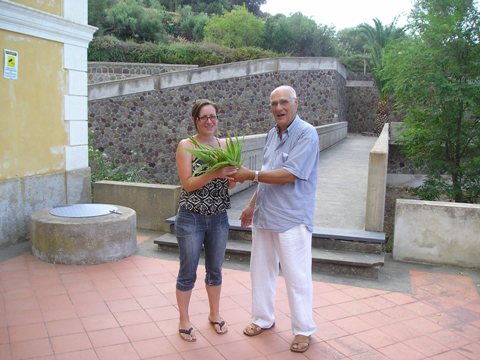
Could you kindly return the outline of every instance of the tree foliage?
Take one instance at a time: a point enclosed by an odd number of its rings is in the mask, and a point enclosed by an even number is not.
[[[397,19],[394,19],[388,26],[384,26],[378,18],[373,19],[374,26],[365,23],[358,26],[359,29],[366,41],[364,47],[367,51],[369,55],[369,62],[371,65],[371,71],[378,89],[382,95],[385,95],[385,79],[382,78],[381,73],[383,66],[383,52],[388,43],[394,40],[398,40],[404,36],[404,29],[396,26]]]
[[[343,29],[337,32],[336,37],[336,56],[339,57],[341,62],[351,71],[360,73],[370,71],[371,63],[369,57],[366,57],[365,38],[358,26],[356,27]]]
[[[189,41],[198,42],[203,40],[204,36],[204,29],[209,19],[207,14],[202,13],[195,15],[192,10],[191,6],[187,5],[187,6],[181,8],[178,12],[179,15],[176,24],[176,28],[175,35]]]
[[[178,12],[182,7],[189,6],[194,13],[203,13],[221,15],[232,10],[236,6],[245,6],[248,11],[258,16],[261,15],[260,6],[266,2],[266,0],[211,0],[207,1],[189,0],[159,0],[166,9],[173,12]]]
[[[266,0],[232,0],[232,3],[235,7],[235,5],[240,6],[245,6],[248,11],[257,16],[261,16],[263,14],[260,10],[260,6],[266,3]]]
[[[248,12],[246,8],[243,6],[235,8],[235,9],[221,16],[212,15],[205,28],[205,41],[216,43],[233,48],[248,46],[260,46],[262,42],[263,27],[264,27],[263,21],[252,14]]]
[[[413,35],[398,43],[391,43],[385,55],[384,62],[383,76],[388,79],[387,86],[393,92],[399,109],[406,113],[403,140],[407,156],[417,164],[427,167],[427,180],[419,190],[423,198],[437,201],[442,195],[457,202],[478,202],[480,198],[480,32],[479,11],[475,7],[474,0],[417,0],[411,15],[410,29]]]
[[[172,30],[173,20],[171,15],[167,13],[158,0],[117,0],[111,7],[105,10],[105,26],[104,33],[114,35],[121,40],[132,39],[139,41],[165,41],[167,36]]]
[[[88,20],[89,24],[98,28],[99,30],[96,34],[101,36],[104,35],[104,29],[106,26],[106,20],[105,22],[106,14],[106,10],[112,7],[117,0],[88,0]]]
[[[305,16],[300,13],[295,13],[288,17],[280,14],[266,18],[265,25],[263,47],[270,50],[283,53],[287,53],[293,56],[330,56],[334,55],[334,37],[335,33],[334,28],[317,25],[314,20]]]

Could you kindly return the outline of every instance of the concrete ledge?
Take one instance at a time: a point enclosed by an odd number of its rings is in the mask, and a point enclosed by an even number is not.
[[[145,75],[133,78],[116,80],[88,85],[88,101],[132,94],[147,91],[155,90],[155,77],[150,75]]]
[[[480,268],[480,248],[479,244],[480,224],[480,204],[472,204],[413,200],[399,199],[396,202],[393,256],[396,260],[467,267]]]
[[[143,229],[169,232],[171,228],[165,222],[166,218],[176,215],[180,195],[181,187],[176,185],[168,185],[111,181],[99,181],[94,184],[94,203],[116,204],[128,207],[134,209],[137,214],[137,226]]]
[[[347,80],[346,85],[348,87],[374,87],[374,83],[373,81],[359,80]]]
[[[347,137],[348,133],[348,122],[339,122],[315,127],[319,136],[320,144],[320,151],[321,151],[333,145]]]
[[[137,245],[136,232],[136,214],[134,210],[125,207],[117,206],[119,212],[101,216],[76,218],[55,216],[50,214],[51,207],[34,212],[31,217],[31,226],[32,248],[33,255],[41,260],[51,263],[74,264],[93,264],[117,261],[134,253]]]
[[[388,166],[389,132],[389,125],[388,123],[384,125],[381,133],[369,154],[368,177],[365,220],[365,230],[370,231],[378,231],[383,232],[384,223],[385,201]]]
[[[288,58],[274,58],[262,59],[208,66],[186,71],[180,71],[163,74],[157,76],[156,88],[159,89],[188,85],[205,82],[216,81],[236,77],[241,77],[273,72],[290,71],[310,71],[333,70],[339,73],[346,80],[346,72],[345,68],[336,58],[320,57],[307,57],[303,58],[299,57],[290,57]]]

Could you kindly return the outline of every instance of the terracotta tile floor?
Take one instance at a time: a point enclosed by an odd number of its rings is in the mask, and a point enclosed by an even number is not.
[[[439,360],[480,359],[480,299],[473,283],[468,276],[410,271],[412,294],[314,281],[315,300],[314,313],[318,327],[309,350],[303,354],[295,354],[289,351],[289,344],[292,339],[287,299],[284,285],[281,279],[278,284],[276,328],[251,339],[243,335],[242,330],[249,320],[250,300],[250,281],[248,272],[224,268],[224,282],[222,294],[222,315],[228,322],[230,330],[226,335],[216,335],[207,319],[208,304],[201,280],[194,289],[191,305],[191,317],[197,332],[197,343],[182,342],[177,333],[177,314],[175,296],[175,279],[179,264],[174,261],[135,255],[115,263],[95,265],[58,265],[41,262],[28,253],[0,262],[0,359],[114,360],[133,359],[230,359],[367,359],[434,359]],[[199,280],[204,269],[199,267]],[[139,242],[146,240],[139,236]]]

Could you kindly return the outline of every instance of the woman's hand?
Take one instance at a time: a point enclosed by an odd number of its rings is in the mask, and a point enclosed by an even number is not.
[[[233,166],[225,166],[213,172],[212,175],[215,178],[225,178],[229,180],[234,180],[232,176],[233,175],[237,172],[237,168]]]
[[[230,189],[234,188],[237,184],[237,183],[233,178],[229,178],[228,181],[228,188]]]

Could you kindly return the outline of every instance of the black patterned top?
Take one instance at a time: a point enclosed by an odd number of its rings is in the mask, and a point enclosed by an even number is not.
[[[182,188],[179,202],[179,206],[187,210],[203,215],[216,215],[224,212],[231,207],[230,198],[228,191],[228,180],[221,178],[215,178],[207,184],[200,188],[191,192],[187,192]],[[192,172],[202,164],[196,162],[192,167]]]

